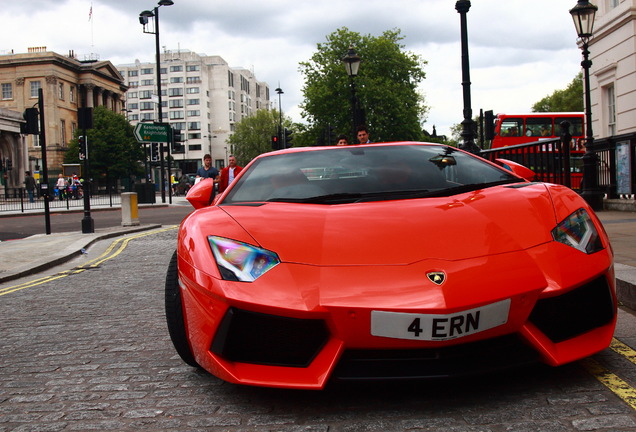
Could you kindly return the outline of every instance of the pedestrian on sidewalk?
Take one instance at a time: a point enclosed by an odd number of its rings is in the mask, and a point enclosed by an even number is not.
[[[25,178],[24,182],[25,184],[25,188],[29,197],[29,202],[32,203],[34,202],[34,191],[36,187],[36,183],[34,177],[32,176],[30,171],[25,171]]]

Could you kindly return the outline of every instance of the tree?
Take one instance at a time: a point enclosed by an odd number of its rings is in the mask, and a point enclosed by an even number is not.
[[[424,103],[424,97],[417,90],[417,86],[426,77],[422,67],[426,64],[418,55],[403,51],[404,46],[400,42],[403,38],[399,30],[385,31],[379,38],[353,32],[344,27],[327,36],[326,42],[317,44],[317,50],[308,62],[300,62],[300,70],[305,79],[303,90],[305,100],[301,107],[315,141],[327,125],[333,126],[338,133],[352,134],[351,82],[345,71],[342,59],[349,49],[352,45],[362,60],[358,75],[354,78],[357,96],[373,141],[418,140],[422,138],[421,123],[428,109]]]
[[[271,139],[273,135],[277,135],[280,119],[278,110],[271,110],[259,109],[254,115],[241,119],[235,126],[235,131],[228,140],[234,154],[239,164],[245,165],[261,153],[272,151]],[[283,127],[290,127],[290,121],[283,117]]]
[[[560,90],[556,90],[549,96],[547,96],[535,103],[532,107],[533,112],[584,112],[584,103],[583,80],[582,73],[579,73],[567,87],[566,89]]]
[[[102,105],[93,109],[93,128],[87,130],[87,138],[91,177],[96,179],[105,178],[114,179],[143,174],[143,166],[141,162],[145,156],[143,149],[134,137],[133,128],[123,115],[115,113]],[[79,163],[79,152],[78,137],[85,132],[78,129],[75,136],[70,142],[64,158],[65,163]]]

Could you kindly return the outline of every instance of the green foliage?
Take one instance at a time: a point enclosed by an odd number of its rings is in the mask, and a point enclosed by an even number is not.
[[[271,137],[277,134],[278,127],[280,119],[278,110],[270,110],[260,109],[253,115],[245,118],[236,124],[235,131],[227,141],[230,145],[239,165],[243,166],[262,153],[272,151],[271,141]],[[290,127],[290,123],[288,119],[283,118],[283,127]],[[294,134],[294,142],[297,136]]]
[[[133,175],[142,175],[144,154],[143,148],[134,137],[133,128],[123,115],[116,113],[102,106],[93,109],[93,128],[87,130],[89,160],[91,177],[96,178],[108,177],[113,178],[121,178]],[[78,136],[83,134],[83,131],[78,129],[75,136],[70,142],[64,158],[64,163],[79,163],[78,148]]]
[[[354,80],[359,103],[364,112],[372,141],[422,140],[421,123],[428,109],[424,103],[424,97],[417,90],[417,86],[426,77],[423,68],[426,62],[417,55],[403,50],[404,46],[400,42],[403,38],[399,30],[386,31],[378,38],[353,32],[344,27],[327,36],[326,42],[317,44],[317,50],[309,61],[300,63],[300,71],[305,76],[303,112],[303,116],[310,124],[306,136],[307,142],[314,144],[327,125],[334,127],[337,135],[343,133],[350,136],[352,132],[351,79],[347,76],[342,59],[346,54],[350,45],[354,46],[356,52],[362,59],[358,75]]]
[[[579,73],[567,87],[566,89],[554,91],[550,96],[547,96],[535,103],[532,107],[533,112],[584,112],[584,101],[583,80],[582,73]]]

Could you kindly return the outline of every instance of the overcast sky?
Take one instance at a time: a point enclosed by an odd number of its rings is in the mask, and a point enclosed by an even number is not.
[[[175,5],[160,8],[160,44],[168,50],[185,49],[209,55],[220,55],[232,66],[252,69],[259,80],[267,82],[272,89],[282,86],[282,111],[296,121],[302,121],[299,105],[302,99],[303,78],[298,70],[299,62],[308,60],[327,35],[342,27],[361,33],[377,36],[390,29],[401,29],[405,50],[418,54],[429,63],[425,66],[426,78],[420,87],[430,111],[424,127],[430,131],[436,125],[438,134],[449,134],[450,127],[464,119],[461,80],[460,19],[453,0],[269,0],[174,0]],[[534,103],[556,90],[565,88],[580,70],[581,53],[576,44],[576,34],[568,11],[576,4],[575,0],[474,0],[467,16],[473,113],[478,114],[480,109],[502,112],[529,112]],[[80,60],[93,54],[116,65],[135,62],[155,62],[154,35],[144,34],[138,20],[140,11],[153,8],[158,4],[153,0],[4,0],[0,13],[0,54],[27,52],[28,47],[43,46],[64,56],[72,49]],[[274,106],[278,105],[278,99],[272,90]]]

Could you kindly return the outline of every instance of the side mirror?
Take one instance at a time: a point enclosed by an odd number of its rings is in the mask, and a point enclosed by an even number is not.
[[[207,207],[211,204],[213,191],[214,191],[214,180],[211,178],[202,179],[197,182],[191,187],[186,196],[186,198],[195,209]]]
[[[533,181],[536,175],[533,171],[526,167],[516,162],[510,160],[498,158],[499,159],[495,159],[495,163],[504,168],[523,178],[528,181]]]

